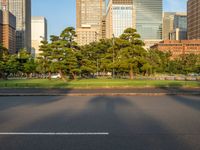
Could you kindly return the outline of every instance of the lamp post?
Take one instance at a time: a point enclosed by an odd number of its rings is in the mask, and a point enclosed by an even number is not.
[[[99,59],[97,57],[97,79],[99,76]]]
[[[115,44],[115,35],[113,33],[112,37],[113,36],[112,42],[113,50],[113,80],[115,77],[115,71],[114,67],[115,59],[115,52],[114,48]]]

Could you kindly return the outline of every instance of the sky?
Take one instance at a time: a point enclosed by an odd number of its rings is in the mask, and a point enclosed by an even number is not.
[[[32,16],[45,16],[48,22],[48,35],[59,35],[62,30],[68,26],[74,26],[75,28],[76,22],[76,0],[32,0]],[[186,11],[186,6],[187,0],[164,0],[164,11],[175,11],[177,12],[182,11],[180,12]]]

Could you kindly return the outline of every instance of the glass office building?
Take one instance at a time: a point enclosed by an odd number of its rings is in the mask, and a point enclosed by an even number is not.
[[[136,9],[136,28],[142,39],[146,40],[151,39],[162,39],[162,23],[163,5],[163,0],[134,0],[133,2]]]
[[[174,29],[178,28],[182,30],[187,30],[187,15],[177,15],[179,14],[175,15],[174,20]]]
[[[21,49],[26,48],[29,52],[31,49],[31,0],[7,0],[8,4],[9,10],[16,18],[16,48],[18,52]],[[1,5],[4,0],[0,0],[0,9],[2,9],[2,5]]]
[[[123,33],[125,29],[130,28],[135,28],[135,11],[133,3],[133,0],[109,0],[107,4],[106,24],[106,37],[108,38],[112,38],[113,36],[118,37]]]
[[[177,13],[174,15],[173,26],[173,30],[170,31],[169,38],[171,40],[186,40],[187,38],[187,14],[185,13]]]
[[[130,28],[134,27],[133,26],[133,16],[132,18],[133,10],[133,6],[131,5],[113,5],[113,18],[112,19],[113,23],[113,34],[117,37],[118,37],[123,33],[125,29]]]

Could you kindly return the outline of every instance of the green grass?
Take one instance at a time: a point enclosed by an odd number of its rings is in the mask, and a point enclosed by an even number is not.
[[[4,81],[6,80],[0,80],[0,88],[109,88],[113,87],[117,88],[130,87],[132,88],[137,87],[200,87],[200,82],[198,81],[163,81],[145,80],[137,80],[117,79],[113,79],[115,80],[109,79],[87,79],[72,81],[64,82],[61,80],[52,80],[50,81],[46,79],[33,79],[27,80],[29,79],[25,80],[10,80]]]

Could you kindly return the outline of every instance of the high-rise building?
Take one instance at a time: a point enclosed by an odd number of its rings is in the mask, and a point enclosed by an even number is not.
[[[133,0],[109,0],[107,4],[107,8],[106,23],[106,37],[108,38],[112,38],[113,36],[118,37],[123,33],[126,28],[135,28],[135,8],[133,4]]]
[[[174,29],[178,28],[182,30],[187,30],[187,14],[186,13],[182,13],[181,15],[181,13],[177,13],[174,18]]]
[[[12,53],[16,53],[16,18],[13,14],[9,12],[8,7],[8,3],[7,5],[6,1],[3,1],[1,5],[2,5],[3,9],[1,10],[0,11],[0,42],[4,47],[8,49],[9,53],[14,54]]]
[[[168,40],[170,37],[170,32],[174,30],[174,17],[176,14],[176,12],[164,12],[163,21],[163,31],[162,35],[164,40]]]
[[[47,21],[45,17],[39,16],[33,16],[31,20],[32,32],[31,34],[32,38],[31,37],[32,41],[32,53],[34,57],[36,57],[40,54],[39,47],[41,45],[41,41],[46,41],[47,39]]]
[[[146,40],[161,40],[162,38],[162,25],[163,5],[163,1],[161,0],[108,0],[107,6],[106,25],[107,38],[111,38],[114,34],[116,37],[123,33],[124,30],[129,27],[137,29],[137,32],[141,35],[141,39]]]
[[[105,37],[105,31],[102,30],[105,30],[105,22],[104,18],[106,8],[105,7],[105,0],[76,0],[76,12],[77,22],[76,26],[77,34],[77,42],[81,45],[89,44],[90,43]]]
[[[0,9],[3,9],[2,2],[7,1],[8,5],[8,9],[16,18],[16,48],[18,52],[21,49],[26,48],[29,52],[31,49],[31,0],[0,0]]]
[[[142,39],[146,40],[151,39],[156,39],[154,40],[162,39],[162,26],[163,8],[163,0],[133,0],[134,5],[136,9],[136,28]]]
[[[187,13],[185,12],[166,12],[164,13],[163,22],[163,39],[166,40],[170,39],[171,40],[183,40],[187,39]]]
[[[170,40],[186,40],[187,38],[187,14],[185,13],[181,13],[183,14],[179,13],[178,15],[178,13],[174,16],[174,20],[173,29],[170,33]]]
[[[200,0],[188,0],[187,8],[188,12],[188,39],[200,39],[200,10],[199,12],[200,8]]]

